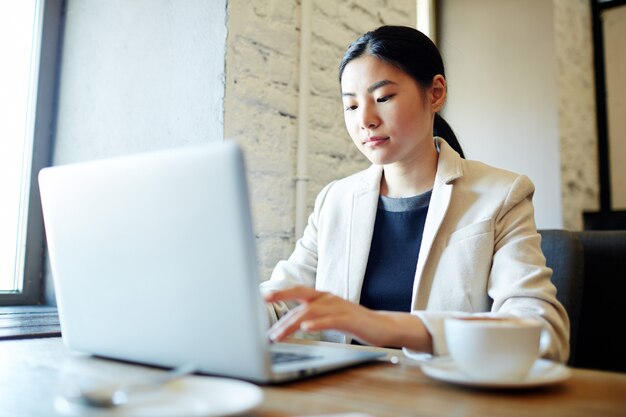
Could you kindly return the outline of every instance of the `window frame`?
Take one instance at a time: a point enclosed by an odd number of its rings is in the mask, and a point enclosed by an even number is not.
[[[66,0],[39,0],[37,5],[39,29],[38,50],[34,51],[33,58],[39,61],[31,76],[35,83],[35,91],[31,97],[29,121],[27,128],[33,134],[32,159],[30,174],[30,184],[26,186],[29,196],[25,213],[26,217],[24,238],[25,242],[23,250],[19,251],[23,268],[23,280],[21,292],[0,292],[0,306],[31,305],[44,303],[45,277],[45,236],[38,182],[38,173],[44,167],[50,165],[52,145],[55,131],[59,72]]]

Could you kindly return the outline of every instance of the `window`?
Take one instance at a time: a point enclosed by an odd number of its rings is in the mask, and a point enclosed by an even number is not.
[[[63,1],[59,0],[0,1],[0,54],[3,63],[0,67],[0,178],[0,293],[0,305],[38,304],[41,300],[44,237],[42,217],[36,180],[39,169],[48,164],[53,115],[58,50]]]
[[[33,101],[31,97],[36,88],[35,72],[38,63],[37,54],[37,35],[39,31],[37,15],[37,0],[0,3],[0,42],[3,60],[11,65],[3,65],[0,70],[0,91],[4,91],[0,98],[0,135],[3,139],[0,143],[0,193],[3,197],[3,203],[0,207],[0,291],[7,293],[19,293],[24,291],[23,268],[27,206],[29,198],[30,173],[32,157],[32,127]]]

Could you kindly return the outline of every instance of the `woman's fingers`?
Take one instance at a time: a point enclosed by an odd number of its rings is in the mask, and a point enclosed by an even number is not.
[[[389,322],[385,317],[339,297],[326,292],[322,292],[306,287],[295,287],[272,293],[265,298],[268,302],[300,300],[300,305],[293,309],[279,320],[268,332],[268,337],[274,341],[281,341],[298,330],[307,331],[337,330],[349,333],[365,341],[375,344],[379,342],[380,337],[386,333]]]
[[[299,330],[304,316],[306,316],[307,310],[306,305],[300,305],[281,318],[276,324],[269,329],[268,336],[273,342],[278,342],[283,340],[293,333]]]
[[[275,291],[265,296],[265,302],[291,301],[295,301],[306,302],[316,298],[326,293],[321,292],[309,287],[300,286],[296,286],[291,288]]]
[[[302,324],[321,317],[327,317],[328,326],[324,329],[337,328],[336,323],[337,313],[342,310],[342,305],[347,304],[352,304],[329,293],[317,291],[313,289],[305,287],[295,287],[289,289],[278,291],[266,297],[266,301],[270,302],[281,301],[290,301],[297,300],[302,303],[292,310],[278,321],[268,332],[268,337],[274,341],[280,341],[298,330],[308,331]]]
[[[324,317],[313,318],[302,321],[300,326],[301,330],[306,331],[319,331],[331,329],[335,329],[346,330],[342,324],[341,317],[335,316],[322,316]]]
[[[393,312],[373,311],[326,292],[321,292],[309,287],[294,287],[288,289],[277,291],[264,297],[267,302],[288,301],[298,300],[301,304],[282,317],[268,332],[268,337],[274,341],[281,341],[298,330],[308,331],[337,330],[350,334],[362,341],[373,345],[384,346],[408,347],[417,350],[432,352],[432,338],[427,328],[418,316],[405,313]]]

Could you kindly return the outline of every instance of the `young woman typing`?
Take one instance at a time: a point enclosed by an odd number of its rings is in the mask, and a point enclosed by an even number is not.
[[[551,270],[546,266],[535,224],[532,200],[534,186],[527,177],[465,159],[453,132],[438,113],[446,101],[447,87],[442,59],[435,45],[423,33],[408,27],[383,26],[358,38],[348,49],[340,65],[339,73],[346,128],[356,147],[372,162],[371,168],[328,184],[319,194],[307,226],[289,259],[278,263],[270,279],[262,284],[273,325],[268,337],[279,342],[296,331],[320,332],[322,339],[346,343],[356,340],[370,345],[405,348],[407,352],[447,353],[443,325],[444,318],[465,315],[536,317],[543,322],[548,358],[565,362],[568,356],[569,321],[565,310],[555,297],[556,289],[550,282]]]

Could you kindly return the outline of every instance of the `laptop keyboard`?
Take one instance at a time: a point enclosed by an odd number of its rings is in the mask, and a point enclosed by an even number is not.
[[[271,352],[272,358],[272,363],[276,364],[281,363],[287,363],[297,361],[303,361],[310,360],[318,358],[317,356],[306,354],[287,352]]]

